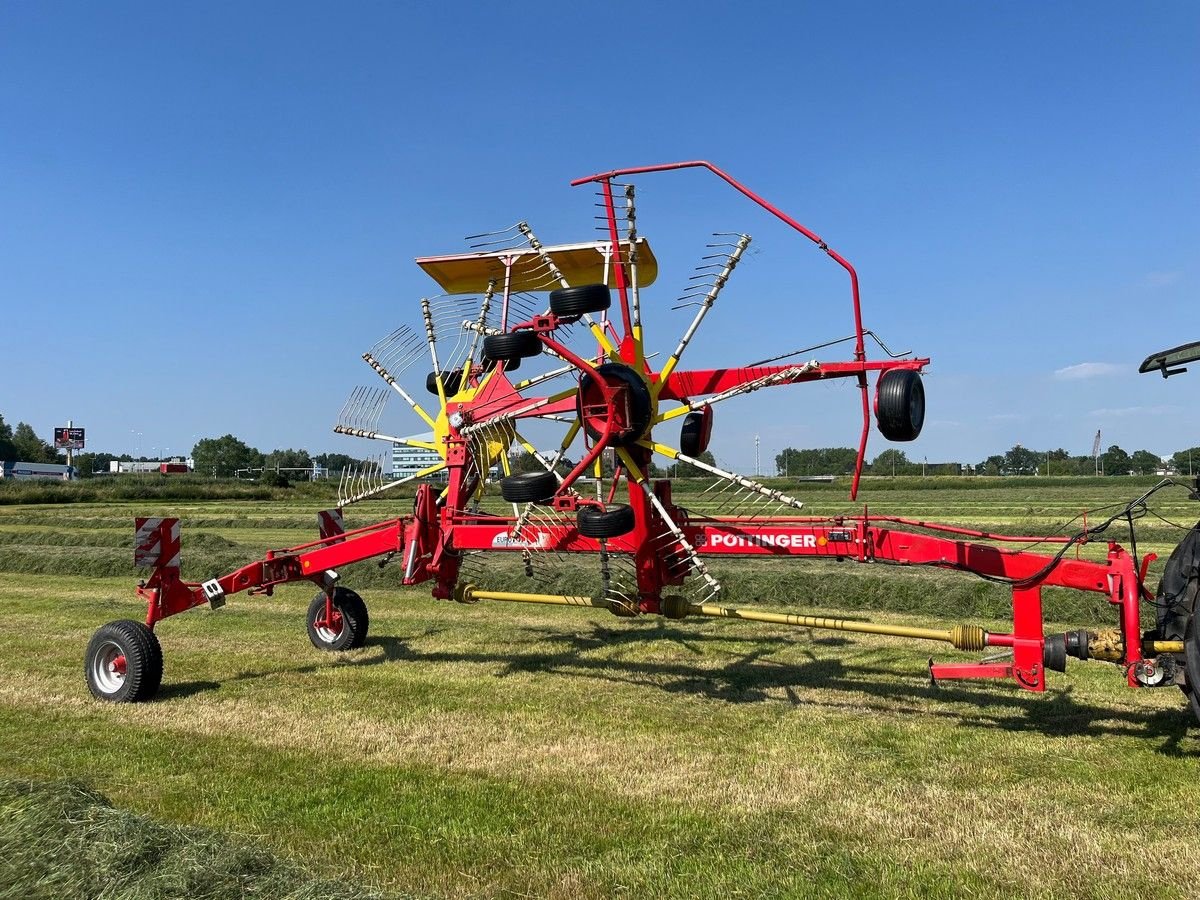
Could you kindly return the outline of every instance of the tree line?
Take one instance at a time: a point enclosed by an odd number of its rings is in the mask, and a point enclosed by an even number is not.
[[[50,444],[38,437],[31,425],[20,421],[15,427],[8,425],[0,414],[0,461],[19,461],[35,463],[65,463],[65,457]]]
[[[334,472],[353,467],[378,465],[371,461],[364,461],[346,454],[336,453],[310,454],[304,449],[278,449],[265,453],[247,444],[230,433],[220,437],[203,439],[197,442],[191,454],[195,471],[203,475],[218,477],[232,477],[240,470],[311,469],[315,466]],[[23,422],[11,427],[0,414],[0,461],[65,464],[66,455],[38,436],[31,425]],[[157,461],[145,456],[135,457],[127,453],[118,454],[102,452],[75,452],[71,458],[79,477],[87,478],[110,471],[110,462],[144,462]]]
[[[1187,475],[1200,473],[1200,446],[1178,451],[1165,460],[1153,452],[1142,449],[1130,453],[1114,444],[1096,458],[1089,455],[1072,455],[1064,449],[1034,450],[1017,444],[1005,453],[992,455],[975,464],[938,462],[930,463],[925,460],[910,460],[904,451],[894,448],[885,449],[865,466],[864,471],[873,475],[1096,475],[1154,474],[1165,469]],[[853,473],[858,453],[852,448],[797,449],[789,447],[775,457],[776,474],[786,476],[839,475]]]
[[[1035,450],[1018,444],[1002,454],[994,454],[974,464],[951,463],[909,459],[905,450],[886,448],[864,467],[871,475],[1096,475],[1152,474],[1165,468],[1182,475],[1200,474],[1200,446],[1179,450],[1166,460],[1143,448],[1130,453],[1114,443],[1096,459],[1089,455],[1071,455],[1065,449]],[[316,466],[335,472],[354,467],[377,465],[342,453],[309,454],[305,449],[277,449],[264,453],[231,434],[199,440],[191,451],[195,472],[214,477],[233,477],[241,470],[311,469]],[[857,451],[848,447],[801,449],[787,447],[775,457],[776,474],[783,476],[843,475],[853,473]],[[36,434],[33,427],[23,421],[11,427],[0,414],[0,460],[64,464],[66,456]],[[77,452],[72,459],[81,478],[108,471],[111,461],[151,461],[146,457],[100,452]],[[704,477],[707,473],[687,463],[671,464],[664,468],[652,463],[649,477]],[[509,463],[513,472],[543,470],[541,464],[525,451],[515,447]],[[606,475],[611,474],[613,466],[610,454],[604,454],[602,461]],[[557,467],[565,474],[573,468],[573,461],[564,458]],[[704,451],[698,459],[711,465],[716,465],[712,452]]]

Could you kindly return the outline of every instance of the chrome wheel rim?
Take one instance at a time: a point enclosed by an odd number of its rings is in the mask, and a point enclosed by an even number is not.
[[[126,664],[126,655],[120,646],[114,641],[106,641],[97,650],[92,660],[91,673],[93,682],[104,694],[114,694],[124,686],[127,677]]]

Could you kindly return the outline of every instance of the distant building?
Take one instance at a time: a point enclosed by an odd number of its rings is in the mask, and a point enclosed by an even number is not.
[[[172,474],[183,474],[192,470],[192,464],[190,459],[186,460],[176,457],[169,460],[137,461],[109,460],[109,474],[145,474],[149,473]]]
[[[10,462],[0,462],[0,479],[29,480],[74,480],[77,472],[73,466],[58,464],[36,463],[17,461]]]
[[[414,447],[399,443],[395,443],[392,450],[391,469],[391,478],[398,479],[410,477],[423,470],[442,462],[442,458],[436,451],[418,447]],[[432,442],[434,438],[432,432],[408,437],[414,441]]]

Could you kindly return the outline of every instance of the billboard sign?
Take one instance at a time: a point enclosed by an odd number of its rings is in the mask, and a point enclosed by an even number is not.
[[[79,450],[85,447],[85,429],[81,427],[55,427],[54,432],[54,445],[56,449],[62,449]]]

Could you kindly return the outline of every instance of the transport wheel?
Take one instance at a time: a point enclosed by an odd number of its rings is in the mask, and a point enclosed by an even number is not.
[[[680,442],[680,450],[685,456],[697,457],[707,449],[711,433],[711,417],[699,412],[693,412],[687,414],[681,427]]]
[[[306,618],[309,639],[316,648],[331,651],[342,651],[362,647],[367,637],[369,622],[367,607],[361,597],[353,591],[342,587],[336,587],[332,599],[332,615],[326,619],[326,593],[318,592],[309,606]]]
[[[550,310],[561,319],[568,322],[576,321],[584,314],[604,311],[611,307],[611,294],[608,286],[601,284],[590,284],[573,287],[561,288],[551,291],[549,295]]]
[[[580,506],[577,511],[577,528],[581,535],[594,538],[609,538],[621,536],[633,530],[635,522],[633,511],[629,505],[618,504],[609,506],[606,511],[592,506]]]
[[[461,387],[462,373],[460,370],[442,371],[441,377],[447,397],[458,393]],[[437,372],[428,372],[426,380],[426,390],[433,395],[438,395],[437,378]]]
[[[487,336],[484,340],[483,349],[484,355],[492,360],[506,362],[513,359],[533,357],[540,354],[542,345],[536,334],[530,330],[507,333]]]
[[[551,472],[531,472],[512,475],[501,479],[500,485],[502,497],[508,502],[519,503],[525,502],[546,503],[552,499],[557,491],[559,483],[557,477]]]
[[[916,439],[921,432],[925,415],[925,397],[921,375],[916,371],[895,369],[885,372],[879,379],[876,400],[876,417],[879,430],[889,441],[911,441]]]
[[[84,670],[88,688],[94,697],[113,702],[139,702],[151,699],[157,692],[161,683],[163,668],[163,657],[161,647],[154,632],[141,622],[130,620],[119,620],[104,625],[94,633],[86,649]]]

